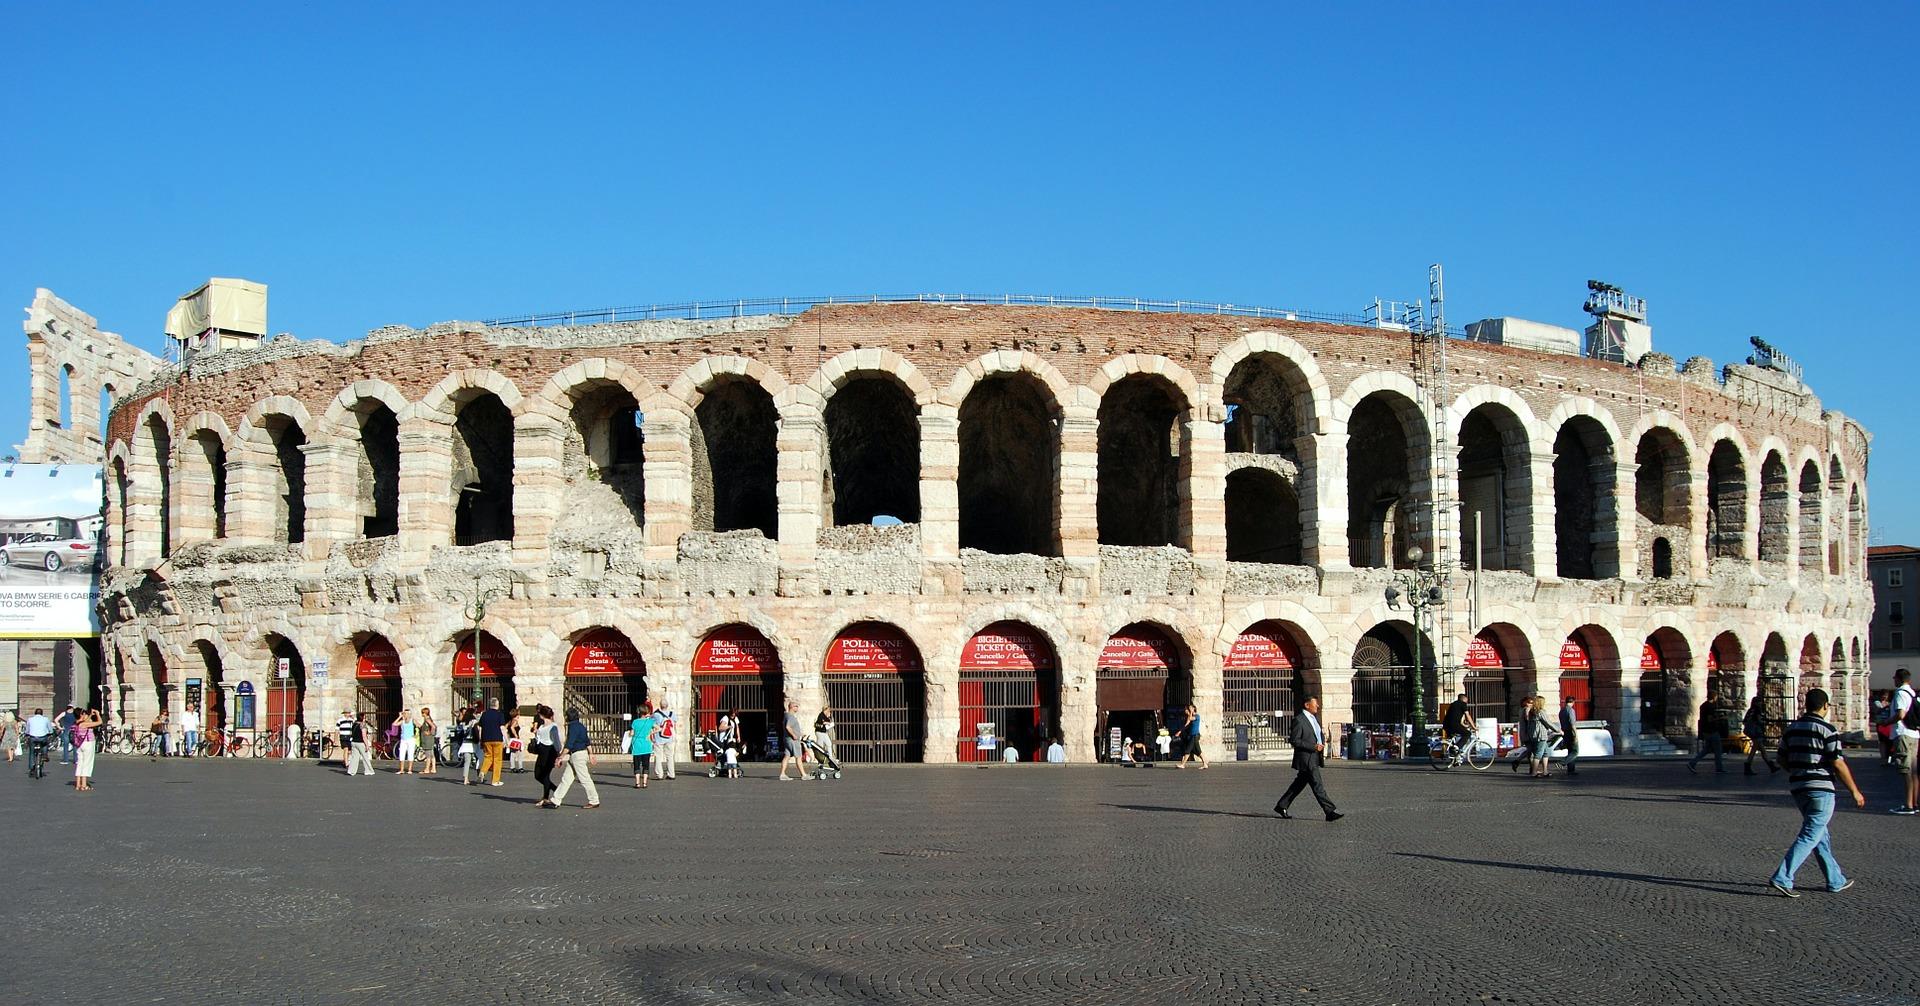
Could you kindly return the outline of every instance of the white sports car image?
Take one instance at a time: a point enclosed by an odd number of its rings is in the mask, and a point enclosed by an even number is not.
[[[29,566],[55,572],[65,569],[90,569],[95,565],[97,549],[94,542],[82,539],[65,539],[43,534],[31,534],[21,536],[0,547],[0,563],[9,566]]]

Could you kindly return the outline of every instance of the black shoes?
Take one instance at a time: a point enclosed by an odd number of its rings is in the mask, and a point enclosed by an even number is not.
[[[1329,823],[1337,821],[1346,816],[1342,813],[1338,812],[1327,812],[1326,819]]]
[[[1284,805],[1280,803],[1275,803],[1273,810],[1281,819],[1292,819],[1292,815],[1288,811]]]

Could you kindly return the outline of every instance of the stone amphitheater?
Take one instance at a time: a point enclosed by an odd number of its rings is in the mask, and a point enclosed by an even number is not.
[[[1197,706],[1210,755],[1278,756],[1285,717],[1311,693],[1337,736],[1361,729],[1374,750],[1397,750],[1417,690],[1430,716],[1436,691],[1467,691],[1478,715],[1510,721],[1525,695],[1574,696],[1623,753],[1688,744],[1701,700],[1765,694],[1778,718],[1814,683],[1831,689],[1845,726],[1863,723],[1870,592],[1865,576],[1867,432],[1777,369],[1647,354],[1632,365],[1452,340],[1444,400],[1424,393],[1414,337],[1388,327],[1205,313],[912,302],[822,306],[757,316],[576,325],[385,327],[347,344],[282,337],[168,366],[100,331],[92,319],[43,290],[27,319],[38,448],[105,458],[109,568],[103,579],[102,695],[132,723],[200,694],[212,717],[259,729],[330,722],[343,709],[447,708],[480,695],[584,709],[603,744],[644,697],[708,723],[736,707],[756,735],[785,699],[837,708],[842,755],[854,761],[949,761],[1033,755],[1057,737],[1075,762],[1104,756],[1114,732],[1145,739],[1187,702]],[[1421,630],[1386,595],[1416,545],[1428,556],[1461,557],[1442,619]],[[63,370],[75,402],[69,429],[48,421]],[[1463,505],[1435,542],[1434,493]],[[102,387],[114,402],[104,418],[88,406]],[[1451,464],[1432,464],[1437,430]]]

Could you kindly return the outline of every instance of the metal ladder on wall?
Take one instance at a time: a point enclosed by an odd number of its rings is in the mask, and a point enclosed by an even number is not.
[[[1455,694],[1459,686],[1456,647],[1454,581],[1461,562],[1457,525],[1459,504],[1453,453],[1446,414],[1451,401],[1447,355],[1448,334],[1445,320],[1443,270],[1438,263],[1429,268],[1429,292],[1422,311],[1409,326],[1421,409],[1429,420],[1429,467],[1431,481],[1429,494],[1430,560],[1441,590],[1441,602],[1432,608],[1433,648],[1439,687],[1429,712],[1434,712],[1443,697]]]

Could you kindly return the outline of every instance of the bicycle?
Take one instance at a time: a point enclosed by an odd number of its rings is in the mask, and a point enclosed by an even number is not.
[[[1495,759],[1495,749],[1491,743],[1476,735],[1469,735],[1463,743],[1450,736],[1430,745],[1430,763],[1434,769],[1442,771],[1464,764],[1478,771],[1483,771],[1492,765]]]
[[[283,735],[275,731],[260,735],[253,744],[254,756],[268,758],[283,758],[287,756],[288,750],[287,743]]]

